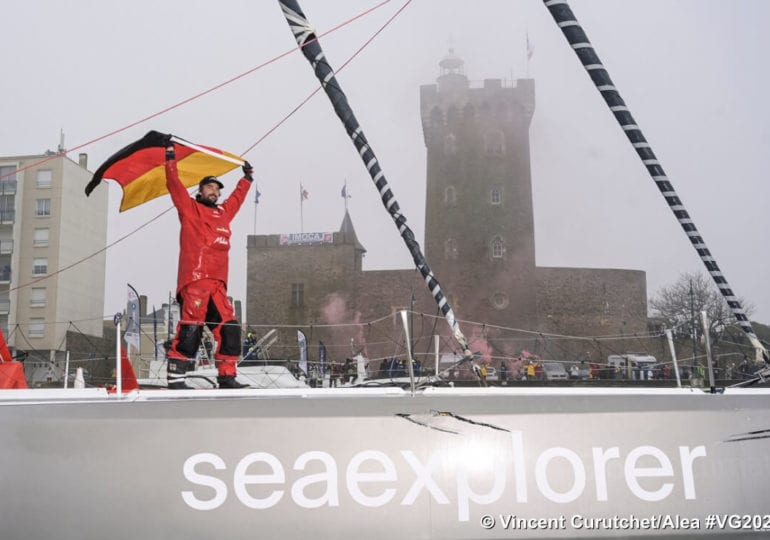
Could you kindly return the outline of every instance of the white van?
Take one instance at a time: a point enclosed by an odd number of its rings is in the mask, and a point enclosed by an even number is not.
[[[628,353],[621,355],[608,355],[608,362],[609,367],[620,371],[624,377],[630,374],[630,378],[634,380],[653,380],[653,366],[658,362],[654,356],[641,353]]]

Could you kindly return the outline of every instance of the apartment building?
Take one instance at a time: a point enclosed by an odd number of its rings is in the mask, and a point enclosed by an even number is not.
[[[104,300],[107,214],[107,190],[97,190],[87,199],[83,189],[92,176],[87,169],[87,154],[80,154],[78,163],[61,154],[49,153],[38,155],[0,157],[0,325],[12,349],[28,352],[28,363],[53,362],[67,350],[66,333],[74,330],[87,335],[102,337]]]

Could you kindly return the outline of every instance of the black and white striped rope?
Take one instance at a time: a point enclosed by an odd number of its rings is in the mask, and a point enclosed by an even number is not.
[[[383,204],[389,213],[412,256],[414,262],[452,331],[455,338],[465,351],[469,354],[467,339],[461,331],[452,309],[437,280],[433,274],[411,230],[406,224],[407,218],[400,212],[400,208],[380,166],[349,104],[346,96],[339,85],[319,43],[314,30],[307,20],[298,3],[294,0],[279,0],[284,15],[304,55],[310,63],[316,75],[363,161],[379,193]]]
[[[633,117],[585,33],[573,13],[566,0],[542,0],[581,62],[634,148],[707,269],[733,313],[738,324],[745,333],[757,352],[766,362],[770,363],[767,351],[758,339],[739,300],[735,295],[676,192],[648,142]]]

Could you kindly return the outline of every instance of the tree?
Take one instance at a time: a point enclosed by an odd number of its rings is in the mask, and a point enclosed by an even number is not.
[[[692,339],[694,331],[695,337],[702,335],[701,311],[706,311],[709,321],[709,333],[713,345],[719,341],[727,328],[736,322],[734,315],[711,278],[703,273],[684,273],[672,284],[659,289],[649,303],[654,317],[660,318],[676,337]],[[741,299],[741,303],[748,317],[753,309]]]

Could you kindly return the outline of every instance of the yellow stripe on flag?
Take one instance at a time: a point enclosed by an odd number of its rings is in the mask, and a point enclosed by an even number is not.
[[[220,176],[238,167],[238,165],[201,152],[193,152],[177,162],[179,177],[185,187],[190,188],[198,185],[201,179],[207,176]],[[166,186],[165,165],[159,165],[139,176],[123,188],[123,197],[120,208],[121,212],[168,193]],[[237,160],[243,159],[238,156],[227,152],[221,153]]]

